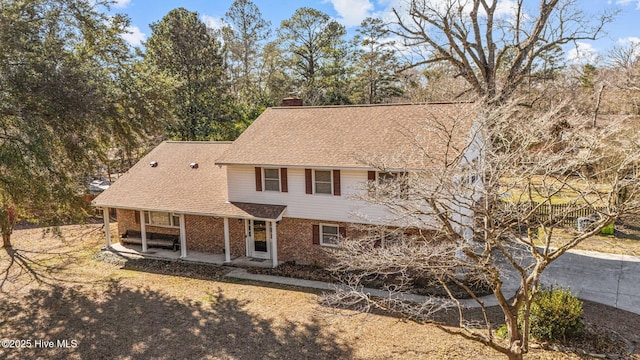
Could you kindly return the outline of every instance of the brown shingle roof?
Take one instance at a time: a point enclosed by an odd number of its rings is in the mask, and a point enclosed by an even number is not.
[[[371,160],[397,163],[389,168],[424,168],[424,160],[417,156],[416,145],[428,149],[430,157],[443,157],[448,139],[444,138],[444,132],[434,128],[433,124],[438,123],[454,130],[454,141],[462,143],[467,138],[472,123],[477,113],[473,104],[466,103],[444,104],[407,104],[307,107],[291,107],[269,108],[252,124],[215,163],[228,165],[233,164],[267,166],[312,167],[372,169]]]
[[[231,146],[231,143],[221,142],[163,142],[142,159],[108,189],[94,199],[93,206],[174,212],[192,214],[246,218],[279,219],[286,206],[270,205],[237,203],[229,203],[227,197],[227,186],[226,169],[215,164],[215,159]],[[152,161],[158,162],[156,167],[149,166]],[[191,168],[190,163],[198,163],[197,168]]]

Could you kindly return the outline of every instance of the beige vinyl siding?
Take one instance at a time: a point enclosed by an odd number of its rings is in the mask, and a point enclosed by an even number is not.
[[[288,193],[263,191],[259,192],[255,191],[255,179],[254,168],[250,166],[228,166],[227,171],[229,201],[247,202],[265,204],[284,205],[288,206],[284,216],[289,217],[330,221],[364,223],[382,224],[387,222],[391,216],[384,207],[371,205],[352,198],[356,191],[362,191],[363,184],[367,181],[367,171],[345,170],[340,171],[341,181],[341,195],[337,196],[330,194],[305,194],[305,173],[303,168],[288,168]]]

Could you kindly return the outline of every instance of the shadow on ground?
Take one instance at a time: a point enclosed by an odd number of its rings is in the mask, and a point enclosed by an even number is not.
[[[41,284],[53,285],[61,281],[65,281],[65,276],[64,272],[68,270],[69,265],[73,264],[79,261],[81,256],[77,250],[43,252],[44,251],[34,251],[10,247],[0,249],[0,294],[10,294],[28,285],[33,282]]]
[[[283,318],[277,325],[270,320],[258,318],[242,309],[247,305],[235,299],[227,298],[221,290],[211,294],[201,301],[179,301],[163,294],[146,289],[130,289],[113,280],[105,289],[91,289],[81,286],[70,288],[54,286],[33,290],[19,301],[0,300],[0,310],[4,315],[0,327],[0,336],[4,339],[32,339],[32,349],[0,349],[0,359],[65,359],[168,358],[175,359],[222,358],[245,359],[303,359],[352,358],[352,349],[344,344],[334,341],[339,337],[316,322],[302,324],[290,322]],[[36,339],[56,342],[60,340],[77,341],[77,348],[33,348]]]

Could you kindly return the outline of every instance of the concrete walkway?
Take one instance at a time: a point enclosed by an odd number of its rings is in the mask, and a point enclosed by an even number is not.
[[[338,289],[348,290],[347,286],[340,284],[335,284],[323,282],[285,277],[250,273],[246,269],[240,268],[236,268],[224,276],[232,278],[248,280],[271,283],[323,290],[334,291]],[[398,295],[394,294],[392,296],[397,296],[405,300],[421,303],[427,301],[427,297],[419,295],[407,294]],[[389,292],[383,290],[368,288],[364,288],[363,293],[378,297],[390,297]],[[492,295],[488,295],[480,298],[485,306],[493,306],[497,305],[497,299]],[[465,299],[460,301],[463,306],[469,308],[481,307],[479,303],[472,299]],[[517,289],[517,284],[515,287],[507,281],[504,287],[506,294],[513,294]]]

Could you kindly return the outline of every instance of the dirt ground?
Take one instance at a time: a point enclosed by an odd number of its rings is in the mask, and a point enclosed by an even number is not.
[[[36,228],[15,231],[13,237],[14,251],[0,250],[0,336],[3,346],[0,350],[0,359],[345,359],[483,359],[502,358],[499,354],[479,344],[448,333],[457,329],[453,326],[441,328],[434,325],[423,325],[380,314],[367,314],[323,307],[319,303],[319,294],[308,290],[248,282],[231,281],[223,276],[229,268],[169,262],[124,259],[102,253],[103,234],[99,225],[63,226],[59,235]],[[625,357],[640,359],[640,316],[589,302],[584,305],[586,322],[624,342],[611,341],[612,346],[625,346],[633,351]],[[589,358],[581,350],[555,350],[533,349],[527,359],[568,359]],[[444,314],[442,319],[452,324],[456,314]]]

